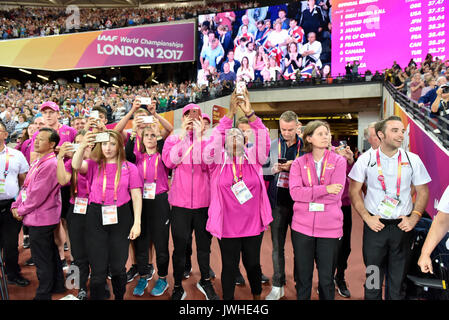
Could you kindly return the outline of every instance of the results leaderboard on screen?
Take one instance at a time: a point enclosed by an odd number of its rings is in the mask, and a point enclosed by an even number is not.
[[[401,65],[406,65],[412,58],[418,63],[423,61],[427,53],[444,60],[447,59],[448,41],[447,18],[449,7],[449,0],[337,0],[333,4],[332,20],[333,24],[332,47],[332,65],[341,73],[345,73],[344,66],[348,63],[356,60],[360,61],[360,69],[382,70],[391,66],[392,62],[396,61]]]

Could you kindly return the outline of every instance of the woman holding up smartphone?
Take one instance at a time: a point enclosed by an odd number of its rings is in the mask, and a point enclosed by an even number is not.
[[[262,166],[267,160],[270,147],[270,139],[269,132],[260,119],[256,116],[249,103],[248,91],[244,89],[241,98],[235,91],[231,98],[231,105],[228,114],[221,119],[219,124],[214,130],[212,143],[206,148],[207,161],[211,174],[211,203],[209,209],[206,229],[214,236],[218,237],[222,259],[222,270],[221,279],[223,290],[223,300],[229,300],[234,299],[235,280],[239,272],[240,253],[247,273],[254,299],[259,301],[262,290],[261,282],[262,274],[260,263],[260,253],[263,234],[272,220],[271,208],[263,178]],[[245,136],[239,128],[232,128],[233,120],[238,108],[244,112],[255,135],[255,145],[247,150],[245,146]]]
[[[71,253],[74,259],[73,263],[79,268],[80,276],[80,288],[77,297],[80,300],[87,300],[87,284],[89,273],[89,264],[87,254],[87,247],[85,242],[86,230],[86,217],[89,194],[88,183],[85,176],[72,169],[72,159],[68,159],[64,164],[64,158],[71,158],[74,152],[73,145],[66,141],[61,147],[57,157],[58,161],[57,166],[57,177],[60,185],[64,186],[70,183],[70,206],[67,215],[67,224],[69,236],[71,240]],[[75,143],[79,145],[82,141],[87,131],[80,130],[75,137]],[[89,159],[91,151],[91,146],[87,146],[84,151],[83,157],[83,161]]]
[[[91,300],[105,300],[105,287],[108,265],[111,273],[113,290],[116,300],[123,300],[126,289],[127,278],[125,266],[128,258],[129,240],[134,240],[139,236],[141,231],[142,189],[143,185],[135,165],[126,161],[122,135],[112,130],[107,130],[109,141],[96,144],[92,152],[92,159],[83,160],[84,152],[87,147],[95,141],[95,135],[89,131],[84,137],[72,160],[72,168],[85,175],[88,182],[89,198],[86,220],[86,241],[89,245],[87,249],[88,259],[91,266],[91,278],[90,282]],[[130,206],[130,200],[132,202],[134,218]]]
[[[169,191],[168,178],[169,170],[163,163],[161,154],[163,147],[164,139],[157,140],[160,134],[159,127],[155,122],[149,126],[145,127],[142,132],[142,143],[139,150],[135,151],[135,143],[134,139],[129,139],[125,147],[127,160],[136,164],[140,177],[144,181],[141,226],[141,234],[134,242],[137,267],[140,278],[138,283],[133,292],[135,296],[142,296],[151,276],[151,271],[148,266],[150,242],[154,243],[159,278],[151,291],[151,295],[156,296],[160,296],[168,289],[168,283],[166,278],[168,274],[169,258],[169,223],[170,207],[168,201],[168,189]]]
[[[291,228],[294,253],[298,300],[309,300],[311,295],[313,270],[315,261],[319,272],[319,298],[325,300],[333,300],[335,295],[334,274],[339,242],[343,234],[343,214],[341,208],[341,199],[346,179],[346,159],[334,152],[328,150],[330,139],[330,131],[323,121],[312,121],[306,126],[303,136],[305,155],[296,159],[291,166],[289,184],[291,197],[295,201]]]

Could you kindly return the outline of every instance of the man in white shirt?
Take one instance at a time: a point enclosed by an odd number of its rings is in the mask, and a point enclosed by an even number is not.
[[[23,154],[19,151],[13,148],[7,147],[5,142],[8,135],[5,125],[0,122],[0,254],[3,254],[8,283],[24,287],[29,285],[30,281],[26,279],[21,275],[21,271],[18,262],[19,253],[18,248],[18,239],[22,223],[16,220],[11,213],[11,206],[18,194],[20,188],[24,181],[29,168],[28,163]]]
[[[322,50],[322,46],[320,42],[316,40],[316,35],[314,32],[310,32],[307,36],[308,42],[300,48],[299,53],[302,55],[303,59],[303,67],[307,66],[310,63],[315,63],[318,68],[322,68],[322,63],[320,59],[320,57]]]
[[[433,269],[431,255],[434,249],[447,234],[449,230],[449,186],[448,186],[442,196],[440,200],[437,208],[438,212],[433,221],[421,251],[421,255],[418,261],[418,265],[420,266],[422,272],[427,273],[429,272],[433,274]]]
[[[365,284],[365,300],[381,300],[383,279],[386,271],[388,291],[385,299],[392,300],[402,300],[405,296],[402,287],[407,271],[407,263],[410,253],[412,235],[411,231],[419,220],[426,207],[429,196],[427,184],[431,179],[419,156],[400,148],[404,138],[405,129],[400,117],[392,116],[384,120],[377,122],[375,126],[375,131],[381,142],[379,149],[363,153],[357,161],[349,174],[350,182],[349,192],[352,204],[364,221],[363,250],[364,262],[367,268],[367,280]],[[411,185],[416,189],[416,202],[412,202]],[[361,191],[365,182],[367,190],[364,200]],[[373,284],[371,274],[375,270],[378,276]]]

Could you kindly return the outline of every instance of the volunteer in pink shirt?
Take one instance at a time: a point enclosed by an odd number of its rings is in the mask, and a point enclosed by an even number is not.
[[[35,264],[39,285],[36,291],[35,300],[51,300],[52,293],[65,292],[62,266],[57,247],[55,243],[54,232],[60,221],[61,209],[61,203],[60,186],[56,178],[57,160],[54,152],[59,140],[59,136],[55,130],[50,128],[42,128],[34,141],[34,148],[40,157],[33,162],[17,199],[11,206],[13,215],[18,219],[23,219],[23,224],[29,228],[31,255]]]
[[[186,260],[186,252],[189,236],[192,231],[192,225],[195,232],[195,236],[198,262],[201,274],[201,280],[197,284],[197,288],[210,300],[218,299],[210,279],[210,255],[211,235],[206,230],[206,224],[210,199],[210,185],[207,167],[202,165],[202,152],[208,143],[202,136],[203,125],[200,106],[193,104],[188,104],[183,108],[182,127],[179,133],[170,135],[165,142],[162,155],[163,162],[169,169],[173,169],[171,189],[168,196],[168,200],[172,207],[171,229],[174,247],[173,258],[174,288],[172,294],[172,300],[181,300],[185,298],[186,294],[182,286],[182,282]]]
[[[142,189],[143,185],[135,165],[126,161],[122,135],[112,130],[107,130],[99,135],[107,135],[102,142],[97,143],[91,153],[91,159],[83,161],[85,149],[100,136],[91,132],[86,133],[72,160],[72,168],[85,175],[88,182],[89,198],[86,220],[86,238],[88,259],[91,267],[90,292],[93,300],[105,300],[105,286],[108,268],[109,267],[112,276],[111,280],[114,294],[116,300],[122,300],[126,290],[127,279],[125,266],[128,258],[129,240],[135,240],[140,234],[140,230],[142,202]]]
[[[87,300],[87,284],[89,273],[89,266],[87,254],[87,247],[85,242],[86,232],[86,207],[83,205],[88,202],[89,192],[86,176],[79,173],[72,169],[72,158],[64,163],[64,159],[73,157],[74,151],[74,145],[66,141],[60,148],[57,158],[58,159],[57,174],[58,181],[62,187],[70,183],[70,207],[67,214],[67,224],[71,247],[70,247],[73,258],[73,263],[79,268],[79,291],[77,297],[80,300]],[[75,138],[75,143],[80,144],[86,132],[85,130],[79,130]],[[88,145],[84,151],[83,160],[89,159],[91,149]]]
[[[39,109],[42,114],[42,118],[44,121],[44,127],[52,128],[57,132],[60,138],[59,142],[55,149],[56,153],[58,152],[61,145],[65,142],[73,142],[77,132],[75,129],[66,125],[59,123],[59,114],[60,108],[55,102],[51,101],[43,102],[39,108]],[[69,208],[70,190],[70,186],[63,186],[61,189],[61,197],[62,201],[61,212],[61,222],[56,231],[55,238],[58,248],[61,260],[65,265],[64,242],[69,242],[66,236],[66,223],[65,219]],[[34,133],[32,140],[32,145],[30,153],[30,162],[34,161],[38,155],[34,149],[34,141],[39,131]]]
[[[159,125],[155,123],[144,128],[141,133],[142,137],[142,143],[139,151],[135,151],[135,139],[129,139],[125,147],[127,160],[136,164],[141,180],[144,181],[141,226],[142,233],[134,242],[137,268],[140,278],[133,292],[134,295],[142,296],[152,276],[148,263],[149,259],[150,241],[154,244],[159,278],[151,291],[151,295],[156,296],[160,296],[168,289],[168,283],[166,278],[168,274],[169,258],[169,225],[170,207],[168,201],[168,192],[169,188],[168,179],[169,170],[165,166],[162,160],[161,152],[163,148],[164,140],[160,135]]]
[[[237,98],[235,92],[231,98],[231,105],[228,114],[221,119],[219,124],[214,130],[214,135],[213,143],[206,148],[207,163],[212,162],[209,166],[211,170],[211,200],[206,230],[219,239],[222,261],[222,271],[221,278],[224,300],[234,299],[235,280],[239,272],[240,253],[246,270],[254,299],[259,301],[262,290],[261,282],[262,274],[260,263],[260,253],[263,233],[268,227],[272,220],[271,208],[263,178],[262,167],[268,157],[270,146],[270,139],[269,132],[250,106],[248,95],[247,91],[244,99]],[[234,117],[239,107],[244,112],[255,135],[256,139],[252,147],[248,149],[245,148],[245,136],[239,128],[232,128]]]
[[[335,295],[335,286],[334,281],[335,265],[340,239],[343,235],[343,214],[341,210],[341,199],[346,180],[346,159],[328,149],[330,138],[330,131],[324,122],[318,121],[312,121],[306,126],[303,135],[305,155],[296,159],[291,166],[289,183],[290,193],[294,202],[294,211],[291,228],[292,232],[292,242],[294,250],[297,296],[298,300],[309,300],[311,295],[313,270],[315,261],[319,272],[319,297],[323,300],[333,300]]]

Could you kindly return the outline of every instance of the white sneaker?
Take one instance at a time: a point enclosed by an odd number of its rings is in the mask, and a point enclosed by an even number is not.
[[[279,287],[273,286],[271,292],[266,296],[265,300],[278,300],[283,297],[284,297],[284,287]]]

